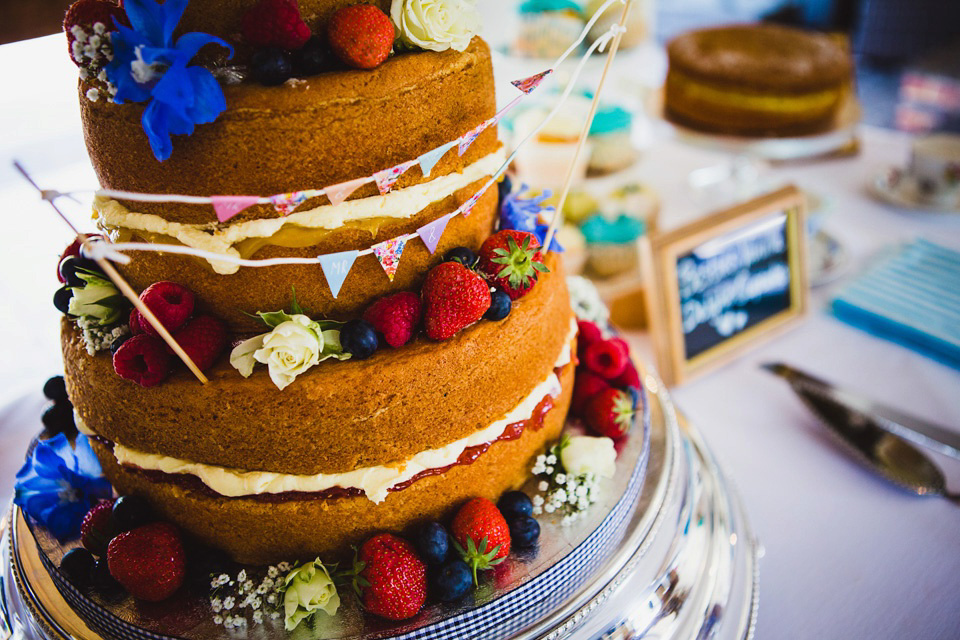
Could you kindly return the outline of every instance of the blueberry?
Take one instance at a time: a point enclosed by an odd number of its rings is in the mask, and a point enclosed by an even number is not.
[[[62,433],[71,436],[76,433],[76,429],[72,405],[67,401],[56,402],[44,411],[41,417],[41,421],[49,434],[54,435]]]
[[[505,174],[502,179],[498,185],[498,193],[499,201],[502,205],[503,200],[512,192],[512,181],[510,177]]]
[[[520,516],[528,516],[532,515],[533,506],[530,498],[523,491],[511,491],[503,494],[497,504],[499,510],[506,520],[510,521]]]
[[[356,359],[365,359],[370,357],[376,350],[378,346],[378,338],[374,327],[364,319],[356,319],[347,322],[340,328],[340,342],[344,352],[349,353]]]
[[[292,56],[293,67],[297,75],[302,77],[316,75],[331,68],[329,55],[327,48],[321,38],[314,35],[304,44],[302,48],[294,52]]]
[[[276,48],[265,48],[254,53],[250,61],[250,69],[253,77],[261,84],[267,86],[276,86],[282,84],[292,76],[292,66],[290,58],[286,52]]]
[[[471,269],[475,264],[478,259],[473,251],[466,247],[457,247],[448,251],[444,258],[444,262],[457,262]]]
[[[104,555],[97,559],[91,573],[91,582],[94,589],[103,596],[107,597],[120,595],[124,591],[122,587],[113,577],[109,572],[107,556]]]
[[[517,548],[524,548],[531,547],[535,545],[540,534],[540,526],[536,519],[527,515],[521,515],[508,521],[508,525],[510,530],[511,542]]]
[[[75,287],[81,287],[85,285],[86,281],[80,278],[79,274],[88,271],[92,271],[96,273],[101,273],[100,268],[94,260],[78,256],[68,256],[59,264],[59,271],[60,275],[65,281],[68,286]]]
[[[111,344],[110,349],[111,355],[116,354],[117,350],[129,339],[133,336],[129,333],[116,338]]]
[[[422,560],[428,564],[440,564],[446,559],[450,546],[448,533],[444,526],[437,522],[429,522],[420,527],[415,538],[415,544]]]
[[[56,291],[53,298],[53,302],[56,309],[62,313],[69,315],[69,303],[73,296],[72,290],[66,285],[65,285]]]
[[[47,398],[56,402],[68,400],[64,378],[61,374],[50,378],[46,381],[43,387],[43,393]]]
[[[483,317],[489,320],[496,321],[504,319],[508,316],[512,308],[512,302],[510,296],[502,290],[497,289],[491,293],[491,304]]]
[[[60,570],[69,581],[75,586],[80,589],[85,589],[90,586],[92,573],[95,565],[95,559],[91,552],[83,548],[80,547],[69,550],[63,557],[60,565]]]
[[[117,531],[124,532],[148,523],[153,520],[153,515],[149,505],[143,498],[133,495],[129,495],[118,498],[114,504],[112,511],[112,518]]]
[[[448,602],[460,599],[470,591],[473,583],[472,572],[466,563],[459,559],[454,559],[440,566],[432,575],[432,581],[437,599]]]

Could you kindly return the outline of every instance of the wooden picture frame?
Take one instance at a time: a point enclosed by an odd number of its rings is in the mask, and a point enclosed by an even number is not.
[[[808,305],[807,266],[805,240],[806,205],[802,192],[794,186],[789,186],[695,221],[672,231],[646,238],[641,246],[641,259],[649,312],[648,323],[656,352],[659,372],[667,385],[678,384],[701,372],[730,360],[752,343],[771,337],[787,328],[805,313]],[[737,301],[724,307],[724,302],[732,299]]]

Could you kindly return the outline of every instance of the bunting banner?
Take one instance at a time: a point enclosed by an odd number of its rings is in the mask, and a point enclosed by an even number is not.
[[[386,195],[393,187],[401,175],[417,163],[417,160],[411,160],[400,164],[383,171],[378,172],[374,174],[374,179],[381,195]]]
[[[482,195],[483,195],[484,191],[479,191],[475,193],[462,205],[458,211],[465,217],[469,216],[473,208],[479,200]]]
[[[491,125],[495,123],[494,117],[481,123],[461,137],[458,146],[458,155],[462,156],[473,143],[479,135]]]
[[[342,252],[318,256],[318,260],[328,284],[333,298],[337,298],[339,292],[359,253],[356,249]]]
[[[325,188],[324,192],[331,204],[335,206],[342,203],[360,187],[369,182],[369,178],[360,178],[338,184]]]
[[[211,196],[211,203],[220,222],[226,222],[244,210],[258,203],[260,199],[258,196]]]
[[[429,251],[431,255],[435,252],[438,243],[452,215],[447,214],[429,223],[418,229],[417,233],[420,237]]]
[[[380,243],[372,247],[373,252],[376,256],[387,276],[392,283],[399,265],[399,261],[407,240],[405,237],[398,237]]]
[[[313,191],[297,191],[293,192],[271,196],[270,200],[275,208],[282,216],[286,216],[293,212],[298,206],[311,197],[319,194],[319,192]]]
[[[420,156],[418,160],[424,177],[428,177],[434,167],[445,154],[452,148],[458,144],[456,140],[447,143]]]
[[[525,94],[529,94],[538,87],[545,78],[553,72],[552,68],[522,79],[512,81],[510,83]]]

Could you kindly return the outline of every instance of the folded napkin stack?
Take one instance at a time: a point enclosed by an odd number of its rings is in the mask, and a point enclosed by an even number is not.
[[[837,318],[854,326],[922,353],[960,370],[960,253],[920,238],[899,248],[870,267],[832,301],[832,311]]]

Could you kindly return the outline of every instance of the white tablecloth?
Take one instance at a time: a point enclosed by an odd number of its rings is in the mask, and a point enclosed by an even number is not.
[[[766,552],[762,565],[758,638],[960,638],[960,508],[941,499],[911,497],[861,469],[839,453],[784,383],[758,368],[763,361],[783,360],[934,421],[960,428],[960,373],[907,350],[847,327],[824,313],[832,287],[814,291],[811,313],[798,328],[721,369],[675,389],[676,403],[701,430],[740,493]],[[0,93],[0,200],[4,208],[0,289],[0,338],[3,342],[0,370],[0,411],[0,494],[8,495],[27,440],[40,428],[40,386],[46,377],[61,370],[57,337],[59,317],[51,305],[56,257],[71,236],[9,167],[12,157],[21,158],[44,187],[63,189],[96,185],[83,148],[74,84],[75,72],[59,36],[0,47],[0,68],[4,68],[6,90]],[[823,198],[828,212],[824,227],[842,241],[853,257],[853,270],[881,246],[920,235],[960,249],[960,215],[919,215],[893,211],[871,201],[863,190],[874,170],[905,159],[909,142],[900,135],[874,129],[863,130],[863,151],[858,157],[777,168],[772,175],[793,181]],[[664,139],[645,154],[640,174],[660,191],[663,200],[662,225],[674,226],[704,212],[686,186],[688,171],[722,161],[724,157]],[[960,491],[960,461],[942,461],[954,489]],[[631,336],[642,354],[651,356],[645,336]],[[83,207],[69,207],[79,221],[87,218]]]

